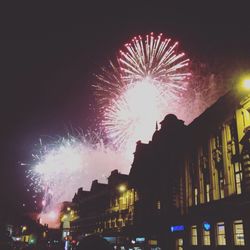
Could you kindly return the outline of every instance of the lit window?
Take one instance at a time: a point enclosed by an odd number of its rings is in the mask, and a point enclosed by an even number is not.
[[[236,162],[234,165],[235,176],[236,192],[237,194],[241,194],[242,192],[241,188],[242,178],[242,169],[240,163]]]
[[[198,205],[198,190],[196,187],[194,190],[194,201],[195,205]]]
[[[219,183],[220,197],[222,200],[224,197],[224,175],[223,170],[220,170],[219,173]]]
[[[203,229],[203,245],[211,245],[210,236],[210,231],[206,230]]]
[[[210,200],[210,192],[209,194],[210,188],[210,184],[209,186],[210,180],[210,175],[209,166],[208,157],[209,159],[208,152],[208,144],[206,140],[202,145],[202,156],[200,160],[202,175],[203,173],[203,177],[204,187],[203,185],[204,193],[204,202],[209,202]]]
[[[241,184],[242,174],[241,173],[237,173],[235,174],[236,186],[236,190],[237,194],[241,194]]]
[[[208,184],[206,184],[206,201],[209,202],[210,200],[210,185]]]
[[[235,246],[236,245],[245,245],[244,235],[243,222],[242,220],[237,220],[233,222],[234,239]]]
[[[195,225],[191,226],[191,244],[194,245],[198,245],[197,229],[197,227],[198,226]]]
[[[216,231],[217,241],[217,245],[226,245],[225,227],[225,226],[224,222],[220,222],[216,224]]]
[[[235,180],[236,192],[237,194],[241,194],[242,192],[241,188],[242,178],[242,168],[240,163],[239,150],[239,144],[237,128],[236,123],[235,117],[230,123],[229,125],[231,137],[230,146],[231,144],[231,151],[232,157],[231,155],[233,165],[234,167],[234,176]]]
[[[161,202],[159,201],[157,201],[157,209],[160,210],[161,208]]]
[[[176,249],[179,250],[183,250],[183,239],[182,238],[178,238],[177,240],[176,238]]]

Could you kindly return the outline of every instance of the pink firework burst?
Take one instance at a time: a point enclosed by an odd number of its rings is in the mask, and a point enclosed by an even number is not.
[[[115,61],[110,63],[107,67],[103,67],[101,73],[96,76],[97,81],[94,86],[96,90],[97,99],[102,113],[102,125],[108,136],[113,143],[118,148],[124,149],[131,153],[137,140],[141,140],[148,141],[155,128],[155,123],[163,118],[166,113],[172,112],[176,112],[176,104],[187,88],[189,78],[191,74],[189,71],[189,60],[184,53],[179,51],[178,47],[178,42],[174,42],[170,39],[164,38],[162,34],[156,36],[152,33],[144,37],[140,36],[135,37],[120,50],[119,56]]]

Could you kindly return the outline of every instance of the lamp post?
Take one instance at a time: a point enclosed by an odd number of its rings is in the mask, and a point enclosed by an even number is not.
[[[242,91],[249,91],[250,89],[250,74],[245,74],[241,76],[238,81],[239,82],[238,87],[239,90]]]
[[[23,232],[27,230],[27,226],[22,226],[22,233],[25,233]]]
[[[126,185],[122,184],[118,187],[118,190],[122,193],[126,191],[127,189]]]
[[[250,78],[248,79],[244,79],[243,84],[243,85],[246,89],[250,89]]]

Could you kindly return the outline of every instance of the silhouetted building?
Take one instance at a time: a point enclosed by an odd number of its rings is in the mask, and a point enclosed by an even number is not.
[[[134,216],[134,205],[136,198],[137,200],[137,195],[135,191],[129,186],[128,179],[128,175],[120,174],[117,170],[113,171],[108,179],[108,184],[110,188],[110,204],[108,209],[105,214],[104,235],[109,236],[116,236],[119,242],[124,242],[124,236],[131,236],[133,233],[132,228],[133,230]]]
[[[130,185],[138,192],[138,200],[135,205],[135,215],[134,219],[135,233],[135,237],[144,237],[147,242],[153,240],[156,245],[162,245],[165,239],[168,235],[168,228],[172,225],[172,221],[180,211],[177,207],[177,188],[178,182],[176,178],[182,166],[183,160],[182,154],[184,149],[184,145],[186,134],[186,127],[183,121],[178,119],[174,114],[168,114],[162,122],[160,130],[156,130],[151,140],[148,144],[144,144],[139,141],[137,144],[134,160],[130,173]]]
[[[89,235],[97,231],[97,225],[99,222],[99,218],[104,211],[108,208],[109,204],[109,198],[108,185],[100,183],[96,179],[92,183],[90,191],[85,191],[79,188],[72,201],[76,204],[77,213],[79,218],[72,222],[72,229],[76,237]]]
[[[163,249],[177,250],[186,249],[250,249],[250,101],[250,97],[245,93],[230,91],[191,123],[187,126],[173,114],[167,115],[156,130],[149,143],[137,142],[133,163],[129,175],[123,175],[114,170],[108,179],[108,183],[101,187],[94,181],[90,191],[79,190],[73,200],[80,205],[80,217],[79,222],[90,220],[89,229],[80,231],[86,233],[97,233],[112,240],[114,244],[131,244],[145,246],[150,244],[152,248],[159,246]]]
[[[208,109],[187,127],[173,115],[167,115],[161,124],[161,129],[155,132],[151,141],[147,144],[138,143],[136,150],[133,164],[130,173],[131,184],[138,193],[138,213],[137,220],[138,230],[147,237],[155,237],[162,249],[215,249],[219,248],[232,249],[249,249],[250,241],[250,223],[249,219],[250,203],[250,134],[249,130],[250,120],[250,98],[236,92],[229,92]]]
[[[192,122],[188,127],[187,133],[188,137],[184,154],[184,161],[180,172],[175,178],[178,182],[178,190],[176,198],[178,206],[182,212],[175,220],[172,224],[172,231],[173,246],[183,246],[176,249],[197,249],[197,247],[209,249],[223,248],[228,249],[250,249],[249,213],[250,209],[249,188],[249,135],[248,130],[250,123],[249,115],[250,101],[249,97],[233,92],[229,92],[208,109],[199,117]]]
[[[136,193],[133,189],[129,187],[128,179],[128,175],[119,173],[118,170],[113,170],[108,178],[108,183],[104,184],[98,183],[97,180],[93,181],[90,191],[84,191],[81,187],[74,196],[73,201],[78,209],[79,218],[72,223],[72,229],[78,239],[80,236],[84,236],[92,234],[99,234],[106,237],[114,243],[124,242],[124,235],[131,235],[132,231],[131,230],[133,223],[134,202],[137,197]]]

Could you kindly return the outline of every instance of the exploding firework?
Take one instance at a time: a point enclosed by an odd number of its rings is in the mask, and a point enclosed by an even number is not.
[[[152,80],[161,84],[165,84],[165,90],[170,94],[176,95],[181,90],[185,88],[187,77],[191,74],[182,70],[188,65],[189,59],[184,59],[186,53],[177,53],[178,42],[172,43],[170,39],[163,39],[162,34],[159,34],[156,38],[152,32],[151,34],[144,39],[140,36],[134,37],[130,43],[125,44],[125,52],[120,49],[120,56],[118,59],[121,66],[120,67],[122,74],[122,79],[128,82],[137,82],[144,81],[144,79],[150,77]]]
[[[42,201],[42,205],[45,209],[50,203],[50,199],[54,194],[53,190],[61,180],[63,176],[68,176],[69,180],[71,177],[71,175],[80,170],[84,164],[84,162],[81,155],[84,153],[81,145],[80,140],[71,136],[67,138],[61,137],[57,140],[53,141],[52,143],[44,144],[40,138],[39,148],[35,154],[33,154],[33,158],[34,162],[31,167],[28,171],[27,178],[31,179],[31,185],[35,191],[35,193],[44,193],[44,197]]]
[[[119,56],[115,62],[110,62],[107,68],[102,68],[102,72],[96,76],[97,82],[94,86],[96,90],[97,99],[100,105],[103,116],[101,124],[112,142],[119,148],[127,150],[129,155],[137,140],[148,141],[154,130],[156,121],[160,120],[169,112],[176,113],[176,105],[187,87],[190,74],[188,70],[189,59],[185,58],[185,52],[178,53],[178,42],[172,42],[171,39],[165,39],[162,34],[155,37],[152,33],[144,38],[140,36],[134,37],[130,43],[125,44],[124,50],[120,51]]]
[[[44,143],[42,139],[37,146],[38,150],[33,156],[33,162],[29,166],[27,173],[31,188],[35,191],[34,199],[35,203],[42,209],[40,216],[43,222],[48,224],[51,226],[55,226],[57,221],[56,214],[59,214],[58,204],[67,200],[72,200],[73,197],[78,188],[81,187],[88,190],[93,180],[97,179],[102,182],[107,182],[107,178],[112,170],[116,168],[123,171],[124,173],[128,172],[128,167],[127,160],[123,156],[118,154],[110,147],[104,145],[101,138],[95,133],[84,136],[83,135],[52,138],[52,142],[48,142]]]

